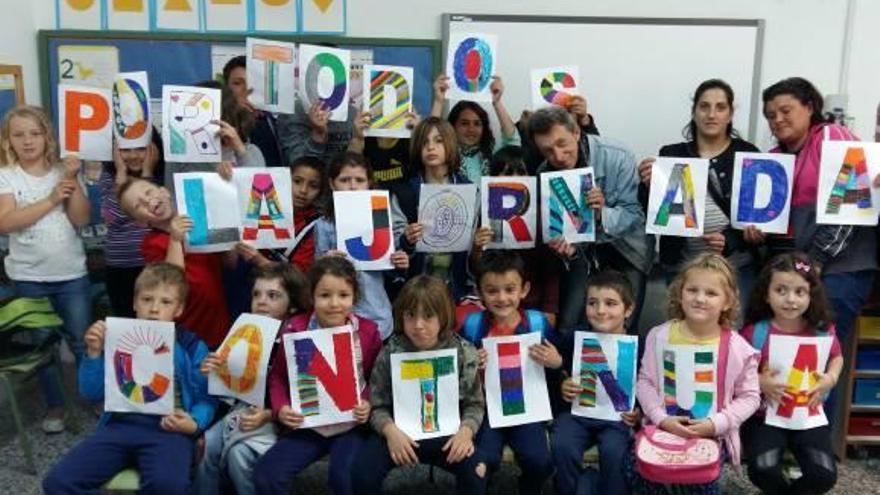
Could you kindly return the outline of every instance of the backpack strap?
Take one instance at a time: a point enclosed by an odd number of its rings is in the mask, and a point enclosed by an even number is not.
[[[525,312],[530,332],[536,332],[541,333],[542,337],[546,335],[547,330],[545,322],[547,322],[543,315],[540,311],[532,310],[526,310]]]
[[[718,368],[717,391],[718,394],[716,402],[716,408],[719,413],[721,411],[725,394],[725,387],[728,359],[730,351],[730,342],[732,335],[732,331],[728,329],[723,329],[720,338],[718,357]]]
[[[770,321],[765,319],[755,323],[753,332],[751,345],[758,351],[762,351],[768,337],[770,328]]]
[[[295,251],[303,240],[315,227],[319,219],[320,218],[316,218],[303,227],[300,231],[296,233],[292,246],[288,247],[284,252],[284,257],[289,259]]]
[[[482,322],[483,324],[483,311],[474,311],[467,315],[462,326],[461,335],[468,341],[480,348],[483,335]]]

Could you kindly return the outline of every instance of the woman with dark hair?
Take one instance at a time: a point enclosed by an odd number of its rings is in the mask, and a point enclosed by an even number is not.
[[[851,131],[837,124],[823,122],[823,98],[813,84],[801,77],[792,77],[775,83],[763,91],[763,112],[778,145],[772,152],[792,153],[796,155],[791,199],[789,235],[766,235],[754,228],[746,231],[747,237],[759,242],[765,240],[772,253],[794,250],[806,252],[821,275],[835,318],[837,334],[845,350],[856,318],[871,292],[875,271],[878,267],[876,251],[877,247],[875,228],[846,225],[816,225],[817,191],[823,141],[860,141]],[[826,403],[825,411],[832,426],[836,392],[832,391]]]
[[[660,262],[668,282],[678,271],[680,266],[702,252],[712,251],[723,255],[737,271],[740,291],[744,294],[749,293],[756,274],[754,261],[758,258],[753,246],[745,241],[743,231],[732,228],[730,220],[734,157],[736,152],[757,152],[758,148],[740,138],[733,127],[734,95],[732,88],[719,78],[703,81],[696,89],[692,100],[691,119],[682,132],[687,141],[663,146],[657,154],[662,157],[685,157],[710,159],[703,237],[692,238],[665,236],[660,237]],[[639,188],[639,199],[646,212],[654,158],[647,158],[638,165],[641,182]]]
[[[492,104],[501,128],[501,140],[497,143],[492,132],[488,114],[479,103],[471,101],[460,101],[453,106],[449,113],[448,120],[455,130],[461,159],[461,171],[468,179],[479,187],[481,177],[489,174],[489,163],[494,152],[507,145],[520,145],[520,138],[515,124],[502,101],[504,86],[500,77],[495,76],[490,86],[492,94]],[[440,117],[446,100],[446,92],[449,87],[449,77],[442,74],[434,82],[434,98],[431,112],[432,116]]]

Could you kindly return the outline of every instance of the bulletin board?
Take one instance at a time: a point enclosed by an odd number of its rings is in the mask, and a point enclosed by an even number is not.
[[[118,57],[119,72],[144,71],[149,72],[149,85],[154,95],[161,95],[161,86],[167,84],[188,85],[215,78],[212,68],[212,54],[219,47],[244,47],[245,36],[240,34],[168,33],[147,33],[112,31],[105,32],[85,31],[43,30],[38,33],[42,101],[51,111],[50,115],[57,115],[57,85],[62,79],[75,73],[80,74],[95,71],[96,67],[82,67],[65,61],[59,54],[59,49],[69,51],[77,47],[106,47],[106,58]],[[419,115],[426,116],[430,112],[433,79],[441,70],[441,41],[435,40],[391,39],[288,35],[257,35],[257,37],[300,43],[331,44],[348,49],[372,49],[373,64],[409,66],[414,68],[414,106]]]

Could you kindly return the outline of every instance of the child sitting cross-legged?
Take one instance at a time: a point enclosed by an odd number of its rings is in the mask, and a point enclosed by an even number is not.
[[[69,494],[94,493],[108,480],[125,468],[134,467],[140,472],[142,493],[186,494],[190,484],[190,470],[195,450],[195,440],[210,425],[217,403],[207,394],[207,379],[198,371],[200,363],[208,352],[206,345],[194,334],[178,326],[175,332],[174,373],[175,408],[173,413],[163,416],[132,413],[104,413],[95,432],[77,445],[53,467],[43,482],[44,492]],[[182,314],[187,296],[187,286],[182,268],[166,263],[158,263],[147,266],[136,279],[134,291],[134,311],[138,319],[172,322]],[[105,379],[104,342],[107,326],[104,321],[97,321],[85,332],[86,354],[79,368],[80,393],[89,400],[95,402],[103,400]]]

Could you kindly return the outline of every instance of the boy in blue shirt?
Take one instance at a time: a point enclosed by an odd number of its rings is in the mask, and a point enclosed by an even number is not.
[[[94,493],[108,480],[125,468],[134,467],[141,473],[141,493],[184,494],[188,491],[196,438],[210,425],[217,403],[207,394],[207,378],[199,372],[199,364],[209,351],[206,345],[194,334],[179,327],[175,330],[174,373],[176,398],[174,412],[164,417],[137,413],[103,413],[95,432],[77,445],[52,468],[43,483],[44,492],[69,494]],[[136,280],[134,290],[134,310],[138,320],[173,321],[182,314],[187,295],[187,287],[183,269],[168,263],[159,263],[146,266]],[[91,402],[102,401],[104,396],[104,359],[103,352],[106,323],[99,319],[85,333],[86,354],[78,369],[80,393]]]

